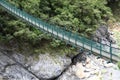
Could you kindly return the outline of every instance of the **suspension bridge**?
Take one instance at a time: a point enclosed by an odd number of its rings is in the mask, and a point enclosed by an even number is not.
[[[103,56],[109,59],[110,59],[110,61],[114,60],[115,61],[120,61],[120,49],[112,47],[112,44],[111,43],[108,45],[96,42],[92,40],[90,40],[77,34],[78,33],[73,33],[69,31],[66,30],[54,25],[49,24],[43,21],[38,18],[34,17],[31,15],[22,10],[22,11],[11,4],[4,0],[0,0],[0,6],[9,13],[13,15],[14,16],[19,18],[25,22],[32,24],[34,26],[40,30],[44,32],[46,32],[63,41],[67,42],[67,43],[72,45],[73,46],[81,48],[81,47],[88,50],[93,53],[95,53],[101,56]]]

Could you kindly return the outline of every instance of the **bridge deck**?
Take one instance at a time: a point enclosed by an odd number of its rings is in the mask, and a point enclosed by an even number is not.
[[[21,9],[18,9],[10,4],[4,0],[0,0],[0,5],[8,12],[15,16],[16,16],[20,18],[26,22],[27,22],[33,25],[37,28],[41,30],[43,30],[52,34],[56,37],[69,43],[72,43],[72,45],[76,45],[80,47],[84,47],[85,49],[92,50],[92,52],[94,52],[98,54],[100,54],[101,51],[102,55],[103,56],[104,56],[108,58],[110,58],[110,52],[112,55],[112,59],[116,61],[120,61],[120,50],[115,48],[108,45],[103,44],[95,42],[84,37],[79,36],[79,35],[65,30],[57,26],[54,26],[46,23],[41,20],[30,15],[25,12],[20,10]]]

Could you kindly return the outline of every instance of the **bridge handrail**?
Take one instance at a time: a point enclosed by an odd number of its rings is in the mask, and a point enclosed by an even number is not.
[[[40,19],[36,18],[31,15],[27,14],[26,12],[22,10],[22,11],[14,6],[10,4],[4,0],[0,0],[0,5],[2,6],[10,12],[15,15],[24,19],[24,20],[26,19],[29,23],[34,24],[35,24],[37,28],[44,30],[47,29],[48,32],[52,31],[52,34],[57,37],[58,35],[62,35],[62,38],[65,40],[64,38],[67,37],[65,38],[69,38],[68,41],[68,42],[73,39],[74,41],[75,39],[75,43],[74,44],[78,45],[77,43],[79,42],[83,44],[84,45],[86,45],[93,48],[94,49],[100,50],[104,52],[110,53],[114,55],[120,56],[120,49],[113,47],[110,45],[108,45],[101,43],[96,42],[92,40],[86,38],[77,34],[78,33],[73,33],[69,31],[67,31],[57,26],[48,24],[49,23],[44,22]],[[57,35],[53,34],[56,33],[57,33]],[[43,25],[42,26],[42,27],[39,26]],[[109,51],[112,50],[112,52]]]

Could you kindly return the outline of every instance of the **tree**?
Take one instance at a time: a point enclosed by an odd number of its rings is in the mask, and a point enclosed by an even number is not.
[[[110,16],[112,16],[110,8],[106,6],[107,2],[106,0],[73,0],[75,1],[69,0],[70,1],[66,0],[41,0],[40,3],[40,14],[42,19],[45,20],[50,23],[64,27],[71,31],[72,30],[73,32],[77,32],[81,33],[86,32],[83,34],[90,33],[91,33],[91,31],[95,30],[98,25],[103,22],[105,22],[106,18],[110,18]]]
[[[86,35],[90,36],[95,29],[96,31],[96,27],[97,27],[103,22],[105,22],[105,20],[107,17],[110,18],[112,16],[110,8],[106,6],[107,4],[107,0],[9,0],[9,2],[28,13],[47,22],[48,23],[55,25],[57,25],[64,28],[69,31],[76,32],[74,33],[78,33],[81,35]],[[27,38],[28,41],[33,39],[29,38],[32,36],[35,40],[40,38],[46,38],[42,36],[40,36],[44,34],[38,31],[38,30],[34,28],[29,26],[22,22],[17,19],[9,18],[12,20],[8,20],[4,17],[0,18],[4,21],[8,22],[6,23],[5,23],[6,28],[4,28],[0,29],[3,32],[5,32],[5,34],[9,34],[13,36],[18,37],[23,39],[23,36]],[[50,39],[47,35],[46,40],[47,38]],[[9,17],[10,17],[10,15],[6,16]],[[35,37],[38,36],[40,37]],[[4,15],[3,13],[2,15]],[[59,42],[58,40],[57,42]],[[30,35],[31,33],[31,36]]]

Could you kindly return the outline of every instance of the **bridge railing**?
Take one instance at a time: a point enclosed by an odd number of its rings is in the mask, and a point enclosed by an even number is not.
[[[103,52],[110,53],[111,56],[111,54],[116,56],[120,56],[120,49],[115,48],[110,45],[112,44],[108,45],[104,44],[96,42],[95,42],[84,37],[78,35],[78,34],[70,32],[71,31],[67,31],[65,30],[60,28],[60,27],[48,24],[49,23],[44,22],[41,20],[30,15],[23,11],[22,11],[19,9],[13,6],[4,0],[0,0],[0,5],[1,5],[9,12],[15,16],[19,17],[28,22],[31,24],[35,25],[35,26],[41,30],[46,31],[50,33],[52,33],[50,34],[56,37],[58,37],[63,40],[64,40],[68,43],[73,43],[71,44],[78,45],[78,47],[81,43],[82,45],[81,47],[87,46],[91,48],[90,50],[91,50],[95,49],[100,51],[100,56],[102,53]]]

